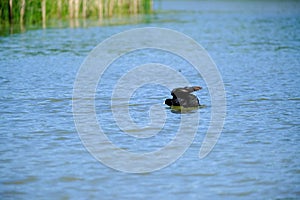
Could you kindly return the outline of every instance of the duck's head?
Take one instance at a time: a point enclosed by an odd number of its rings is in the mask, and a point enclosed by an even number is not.
[[[172,103],[172,99],[166,99],[165,102],[166,105],[170,106],[174,105]]]

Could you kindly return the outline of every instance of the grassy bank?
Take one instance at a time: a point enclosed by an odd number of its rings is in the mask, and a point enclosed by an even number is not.
[[[45,28],[49,22],[56,20],[67,21],[73,21],[89,19],[98,20],[107,19],[115,17],[125,17],[127,16],[148,13],[152,13],[152,0],[0,0],[0,14],[1,18],[0,21],[1,29],[18,25],[22,29],[28,26],[41,26]]]

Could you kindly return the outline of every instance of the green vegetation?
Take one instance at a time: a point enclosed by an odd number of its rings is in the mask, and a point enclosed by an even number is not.
[[[11,27],[16,25],[20,25],[21,29],[28,26],[41,26],[45,27],[50,22],[54,20],[69,21],[78,20],[95,19],[99,20],[112,18],[118,16],[127,16],[141,14],[147,14],[152,12],[152,0],[0,0],[0,28]]]

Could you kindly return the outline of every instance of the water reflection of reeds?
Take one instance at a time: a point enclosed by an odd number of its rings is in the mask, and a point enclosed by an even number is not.
[[[44,28],[53,20],[69,21],[70,26],[80,26],[79,21],[83,21],[88,19],[97,20],[101,23],[105,19],[125,17],[133,15],[152,13],[152,0],[0,0],[0,21],[1,29],[7,27],[12,27],[19,24],[21,30],[28,26],[41,26]]]

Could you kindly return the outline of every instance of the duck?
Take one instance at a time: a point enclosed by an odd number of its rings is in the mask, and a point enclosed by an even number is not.
[[[202,87],[198,86],[191,86],[193,87],[188,87],[176,88],[171,91],[172,99],[166,99],[164,103],[169,106],[172,107],[176,106],[180,106],[186,108],[197,107],[201,106],[200,105],[199,99],[194,95],[190,93],[197,91],[198,91],[202,89]]]

